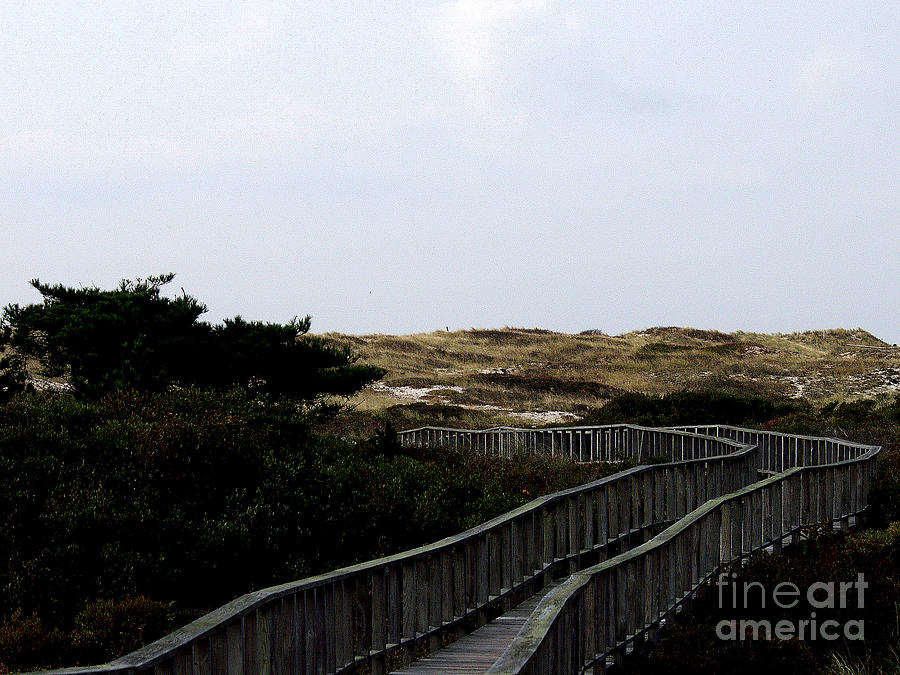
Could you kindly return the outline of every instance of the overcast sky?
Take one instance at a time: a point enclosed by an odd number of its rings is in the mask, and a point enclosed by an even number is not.
[[[535,326],[571,332],[594,328],[616,333],[658,325],[777,332],[833,327],[864,328],[890,342],[900,342],[900,10],[898,2],[576,2],[491,0],[336,2],[5,1],[0,6],[0,304],[39,300],[28,279],[112,287],[120,279],[174,271],[173,294],[181,288],[208,304],[211,322],[235,315],[278,322],[311,313],[314,331],[402,333],[476,327]]]

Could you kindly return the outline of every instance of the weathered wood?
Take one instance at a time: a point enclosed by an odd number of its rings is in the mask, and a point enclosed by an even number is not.
[[[292,597],[285,595],[279,602],[274,604],[275,628],[272,639],[272,651],[274,660],[273,671],[276,675],[284,675],[293,671],[292,665],[294,658]]]
[[[413,559],[402,562],[402,639],[404,640],[402,653],[403,663],[409,663],[415,658],[415,644],[417,617],[416,570],[416,561]]]
[[[609,540],[610,534],[610,528],[609,519],[610,521],[608,494],[610,494],[606,487],[600,489],[595,493],[596,503],[597,531],[597,538],[598,544],[605,546]]]
[[[257,645],[257,621],[256,610],[243,617],[244,666],[244,672],[257,672],[259,669]],[[325,662],[323,649],[323,653],[317,655],[321,663]],[[324,624],[323,617],[317,615],[317,620]]]
[[[567,498],[567,511],[566,515],[568,535],[567,555],[574,556],[570,562],[570,570],[574,572],[578,569],[578,557],[581,550],[581,532],[583,524],[579,495],[573,495]]]
[[[371,627],[371,637],[370,650],[383,651],[387,643],[387,621],[388,617],[386,593],[386,576],[387,570],[377,570],[371,574],[371,589],[370,594],[371,600],[369,608]],[[342,665],[348,662],[348,654],[342,648],[338,653],[338,665]],[[341,632],[346,629],[346,624],[340,620]]]
[[[595,493],[588,493],[582,496],[583,504],[583,508],[582,521],[584,529],[583,534],[582,550],[589,551],[593,549],[595,540],[596,519],[594,515],[595,505]]]
[[[210,673],[221,673],[227,675],[228,671],[227,644],[227,636],[223,627],[210,636]]]
[[[210,675],[211,671],[209,641],[207,640],[201,640],[194,643],[192,650],[191,669],[191,674],[202,675]]]
[[[616,596],[621,602],[626,596],[620,585],[633,576],[627,571],[635,569],[634,562],[642,554],[645,561],[644,590],[653,572],[646,573],[648,566],[651,571],[655,559],[647,550],[659,550],[674,538],[679,543],[677,560],[681,569],[686,566],[685,551],[689,549],[696,551],[697,570],[691,574],[694,584],[712,571],[723,558],[723,552],[740,555],[740,549],[731,551],[736,527],[746,518],[745,526],[738,534],[737,540],[743,542],[742,548],[748,549],[781,537],[784,532],[798,526],[803,510],[798,502],[804,482],[815,491],[824,489],[827,472],[836,473],[835,469],[821,470],[796,468],[789,475],[781,474],[728,495],[710,501],[648,543],[574,576],[569,581],[575,584],[586,576],[599,577],[606,570],[615,571],[617,576]],[[522,631],[523,638],[527,636],[530,647],[524,651],[516,649],[515,643],[507,653],[508,657],[495,664],[489,672],[494,673],[526,672],[522,669],[509,667],[512,662],[525,663],[521,659],[528,650],[535,656],[525,660],[533,664],[551,662],[554,656],[541,654],[544,644],[553,649],[551,641],[532,638],[542,632],[549,636],[551,631],[541,631],[540,624],[555,620],[551,617],[564,615],[547,605],[548,597]],[[587,611],[588,604],[580,604],[574,591],[569,599],[556,594],[555,599]],[[621,620],[627,621],[633,609],[616,607],[616,618],[621,623],[618,638],[622,639]],[[855,486],[848,467],[843,485],[849,490]],[[857,455],[856,460],[873,459],[878,449]],[[782,508],[778,503],[786,499],[788,494],[796,507]],[[529,668],[527,672],[558,672]],[[605,616],[613,602],[607,599]],[[672,559],[671,551],[667,551],[667,559]],[[667,583],[672,584],[670,571]],[[835,510],[834,517],[841,515]]]
[[[415,632],[422,635],[426,634],[428,630],[429,616],[428,609],[429,591],[428,580],[429,582],[428,559],[426,555],[420,555],[415,560],[415,576],[416,580],[415,597]]]
[[[567,506],[566,500],[558,500],[553,506],[555,522],[554,553],[554,559],[561,559],[565,558],[568,552],[568,529]]]
[[[386,568],[387,590],[386,596],[387,612],[387,643],[391,645],[400,644],[402,635],[403,619],[403,565],[395,564]],[[464,596],[460,603],[464,605]]]
[[[607,625],[607,609],[613,605],[639,625],[669,611],[676,585],[688,593],[715,561],[779,542],[782,535],[822,519],[838,521],[844,526],[864,511],[879,449],[834,439],[809,438],[719,426],[659,430],[621,425],[545,430],[504,429],[475,431],[425,428],[401,433],[401,443],[462,449],[508,456],[518,453],[555,452],[574,458],[613,459],[666,455],[677,463],[630,469],[592,483],[541,498],[461,534],[404,553],[246,595],[170,635],[109,665],[79,672],[131,672],[143,670],[207,672],[331,672],[354,659],[362,659],[378,674],[389,646],[402,644],[406,661],[413,659],[417,637],[427,636],[435,647],[438,629],[473,613],[480,619],[492,598],[528,584],[556,560],[566,559],[577,570],[581,553],[633,531],[681,518],[673,527],[684,524],[712,503],[719,510],[666,543],[666,554],[655,553],[628,566],[635,584],[640,575],[646,584],[630,594],[631,610],[619,585],[607,589],[607,608],[599,609],[600,591],[573,591],[575,612],[568,610],[552,633],[575,650],[575,664],[591,645],[584,636],[568,637],[571,632],[582,633],[585,626]],[[758,469],[782,470],[766,481],[752,485]],[[601,563],[607,565],[624,555],[646,556],[646,543]],[[540,663],[559,664],[562,656],[540,655]],[[622,618],[618,613],[608,617],[615,626]],[[606,645],[621,651],[622,643]]]
[[[437,631],[443,624],[443,603],[442,592],[444,587],[442,557],[438,551],[427,558],[427,580],[426,585],[428,590],[427,594],[428,604],[427,613],[428,619],[427,624],[430,631]],[[440,647],[440,635],[436,632],[432,632],[429,638],[429,648],[432,652]]]
[[[242,629],[243,619],[239,619],[226,625],[226,639],[227,643],[226,647],[227,669],[228,675],[239,675],[244,672],[244,657]]]

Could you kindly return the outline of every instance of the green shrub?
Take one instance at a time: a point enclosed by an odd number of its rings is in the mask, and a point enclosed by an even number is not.
[[[714,624],[710,623],[675,625],[656,645],[647,658],[638,659],[629,665],[627,672],[634,675],[649,675],[659,673],[670,675],[756,675],[767,671],[774,673],[790,673],[794,675],[814,675],[820,672],[815,657],[807,644],[798,640],[762,640],[750,642],[724,642],[717,637]]]
[[[647,426],[665,426],[707,424],[726,424],[739,425],[758,424],[774,418],[808,408],[808,404],[788,400],[774,401],[754,395],[713,390],[709,391],[680,391],[660,396],[637,393],[627,393],[614,397],[602,407],[589,413],[583,417],[580,424],[604,424],[629,423]]]
[[[75,618],[73,630],[69,639],[80,663],[99,663],[109,658],[110,654],[123,655],[157,639],[173,628],[173,616],[170,603],[156,602],[144,596],[122,598],[118,600],[104,599],[89,602]]]
[[[658,357],[664,357],[674,353],[693,350],[691,346],[685,345],[666,343],[655,342],[643,345],[635,352],[635,356],[640,359],[650,359]]]
[[[878,464],[878,474],[870,491],[871,516],[874,523],[882,527],[893,521],[900,520],[900,453],[886,450],[880,454]]]
[[[739,590],[737,607],[731,607],[731,594],[726,586],[720,598],[718,588],[713,586],[696,602],[693,618],[663,631],[663,637],[645,657],[635,658],[628,672],[643,673],[758,673],[763,671],[801,673],[818,673],[834,662],[830,652],[838,647],[843,663],[878,663],[896,658],[900,595],[900,523],[892,523],[889,528],[842,535],[823,528],[786,555],[754,554],[746,564],[733,566],[736,577],[726,577],[741,590],[745,582],[760,582],[766,590],[766,600],[756,591],[749,593],[746,607]],[[847,606],[815,610],[819,623],[832,618],[840,625],[849,620],[864,621],[865,641],[840,643],[820,640],[720,640],[714,632],[718,621],[744,618],[769,621],[773,625],[784,618],[796,626],[798,621],[809,619],[811,610],[804,596],[794,608],[784,608],[773,605],[771,593],[780,582],[791,582],[804,593],[814,582],[854,582],[860,572],[868,585],[864,592],[863,607],[857,606],[855,589],[847,597]]]
[[[62,656],[62,637],[58,630],[48,630],[36,613],[25,617],[21,610],[17,610],[0,624],[0,673],[7,673],[13,668],[34,670],[47,668]]]
[[[223,392],[186,389],[156,393],[118,391],[92,401],[47,394],[19,394],[0,407],[0,537],[0,549],[9,554],[0,560],[0,607],[22,607],[21,617],[32,617],[70,637],[68,660],[98,660],[78,655],[86,650],[104,660],[118,656],[126,641],[154,632],[157,624],[117,628],[129,597],[154,598],[144,604],[157,609],[172,601],[193,617],[249,591],[426,544],[487,520],[545,493],[577,485],[620,467],[583,466],[552,458],[490,458],[458,451],[402,449],[390,428],[369,440],[342,439],[315,433],[307,416],[297,406],[280,400],[258,400],[242,389]],[[85,604],[95,598],[113,598],[85,608]],[[5,665],[19,667],[10,657]]]

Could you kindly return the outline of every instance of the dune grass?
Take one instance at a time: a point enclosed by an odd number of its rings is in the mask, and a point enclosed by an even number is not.
[[[397,405],[428,404],[459,407],[458,417],[472,416],[487,423],[532,426],[543,423],[572,421],[625,391],[660,395],[682,390],[720,390],[767,397],[804,399],[816,404],[851,400],[900,391],[900,352],[864,330],[841,329],[787,334],[731,333],[686,328],[660,327],[615,336],[596,333],[567,334],[537,329],[508,328],[405,335],[376,335],[352,336],[330,333],[324,336],[358,350],[363,361],[388,369],[388,376],[353,399],[358,413],[398,416]],[[549,410],[570,415],[539,416]],[[447,417],[445,409],[435,417]]]

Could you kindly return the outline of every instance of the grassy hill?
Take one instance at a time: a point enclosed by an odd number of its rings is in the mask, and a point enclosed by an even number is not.
[[[370,417],[389,417],[399,425],[429,421],[455,426],[504,423],[523,426],[572,422],[621,392],[664,394],[680,390],[716,389],[779,398],[802,398],[818,404],[859,399],[900,391],[900,351],[865,331],[840,329],[787,334],[731,333],[675,327],[658,327],[611,337],[594,330],[571,335],[539,329],[506,328],[407,335],[374,335],[354,336],[330,333],[324,336],[360,351],[363,361],[386,368],[389,375],[355,398],[357,424]]]

